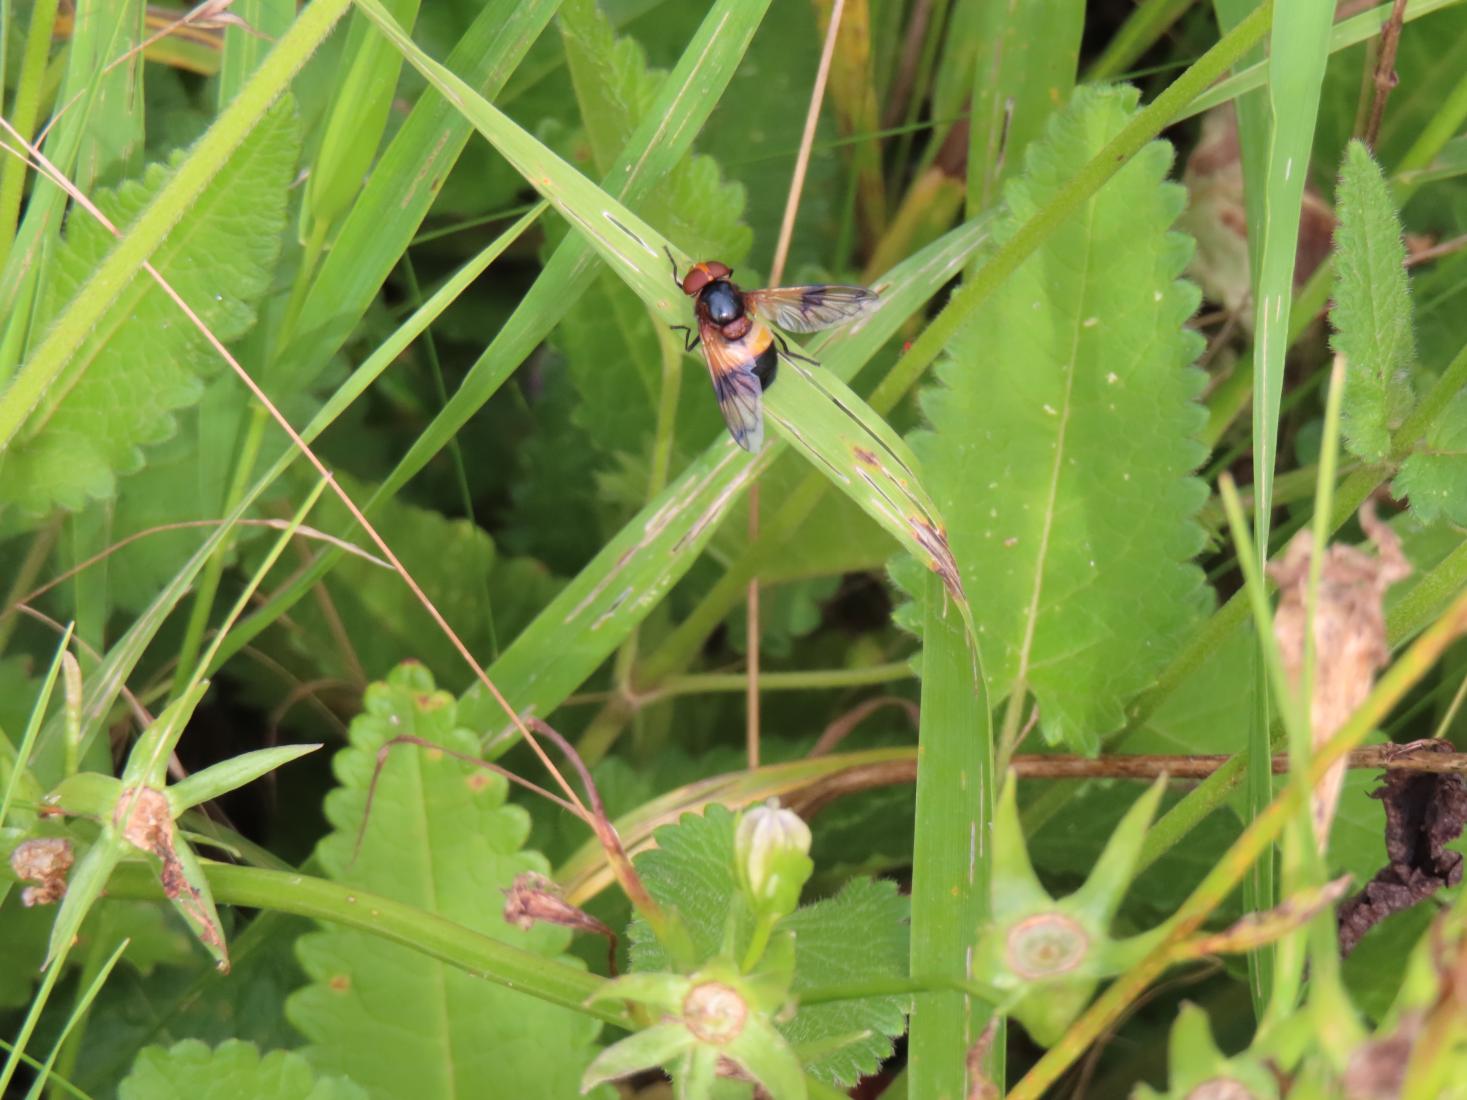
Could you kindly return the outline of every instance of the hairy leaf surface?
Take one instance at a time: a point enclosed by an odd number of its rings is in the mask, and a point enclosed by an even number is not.
[[[143,464],[142,447],[169,438],[176,429],[172,411],[197,403],[203,394],[202,376],[221,366],[214,350],[150,276],[141,271],[103,317],[39,406],[32,411],[5,460],[0,502],[16,502],[25,512],[41,513],[56,505],[78,510],[89,499],[111,497],[117,474],[134,471]],[[293,106],[288,100],[268,113],[153,256],[152,265],[221,341],[239,338],[254,322],[254,305],[268,289],[284,226],[287,189],[294,173],[299,140]],[[44,318],[54,318],[116,243],[113,234],[79,210],[70,219],[66,240],[53,264],[40,309]],[[95,197],[98,206],[122,233],[164,185],[181,156],[168,165],[152,164],[141,178]]]
[[[1190,241],[1170,229],[1184,199],[1180,188],[1165,181],[1171,150],[1158,141],[1145,149],[1040,248],[955,338],[922,404],[932,426],[913,440],[949,532],[976,618],[994,703],[1016,689],[1035,694],[1046,739],[1089,751],[1122,722],[1122,704],[1158,671],[1173,639],[1193,621],[1206,600],[1202,574],[1190,561],[1203,542],[1195,517],[1206,490],[1191,474],[1203,453],[1195,439],[1203,414],[1195,399],[1202,375],[1190,366],[1201,340],[1182,326],[1197,304],[1196,290],[1176,279],[1190,254]],[[1025,222],[1129,119],[1136,97],[1129,90],[1085,90],[1029,151],[1024,176],[1006,188],[1008,212],[997,232],[1000,241]]]
[[[438,691],[422,666],[408,664],[368,690],[363,713],[351,725],[351,744],[333,762],[341,786],[328,795],[325,809],[334,830],[318,847],[318,858],[329,877],[423,907],[476,931],[552,957],[560,957],[569,939],[564,929],[541,926],[525,933],[503,922],[501,892],[520,871],[548,871],[544,857],[521,848],[530,824],[523,808],[507,804],[505,779],[444,755],[408,745],[393,749],[379,779],[359,853],[352,859],[378,749],[393,736],[412,734],[459,752],[474,753],[478,739],[457,724],[457,708],[451,695]],[[497,1096],[572,1096],[594,1049],[596,1021],[494,984],[364,933],[329,926],[300,940],[297,953],[313,983],[290,997],[288,1017],[311,1040],[310,1055],[318,1068],[348,1073],[377,1097],[480,1096],[491,1081]]]
[[[1379,462],[1389,454],[1391,429],[1397,427],[1412,401],[1408,371],[1415,359],[1411,308],[1400,222],[1381,171],[1362,142],[1354,141],[1347,148],[1338,191],[1339,225],[1335,232],[1336,276],[1331,322],[1335,330],[1333,348],[1347,360],[1347,383],[1341,410],[1343,435],[1348,449],[1367,462]]]
[[[1458,393],[1428,429],[1424,445],[1406,459],[1394,484],[1395,493],[1409,497],[1412,513],[1424,523],[1430,524],[1444,518],[1455,524],[1467,524],[1467,390]]]

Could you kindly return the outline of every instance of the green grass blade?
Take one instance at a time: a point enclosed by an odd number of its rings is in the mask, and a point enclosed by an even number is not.
[[[1256,572],[1262,573],[1269,543],[1280,406],[1287,346],[1300,215],[1329,44],[1334,5],[1325,0],[1302,1],[1277,7],[1271,37],[1269,100],[1273,121],[1266,160],[1265,189],[1257,227],[1258,252],[1254,264],[1255,333],[1253,395],[1253,457],[1254,525],[1257,541]],[[1255,666],[1255,708],[1249,734],[1250,783],[1249,798],[1250,817],[1257,817],[1272,799],[1269,693],[1263,662]],[[1255,1012],[1269,999],[1270,974],[1262,950],[1248,953]],[[1252,880],[1250,902],[1263,910],[1273,905],[1273,884],[1266,858]]]
[[[1232,100],[1250,90],[1262,88],[1270,82],[1269,61],[1260,61],[1219,82],[1194,98],[1177,119],[1194,117],[1218,105]],[[1377,36],[1392,11],[1394,3],[1385,2],[1333,25],[1329,33],[1328,52],[1333,54]],[[1408,0],[1404,15],[1405,22],[1409,22],[1463,2],[1463,0]]]
[[[101,966],[70,1012],[61,1031],[54,1041],[51,1053],[41,1067],[25,1100],[38,1100],[51,1078],[53,1067],[73,1030],[79,1022],[84,1022],[94,1001],[117,963],[132,941],[124,937]],[[76,1091],[67,1086],[67,1091]]]
[[[451,102],[430,90],[422,96],[377,161],[365,186],[344,219],[304,298],[296,335],[272,362],[270,374],[303,388],[323,370],[363,315],[412,240],[472,133],[472,127]],[[498,95],[558,6],[559,0],[494,0],[486,5],[449,54],[448,64],[491,98]]]
[[[1017,5],[982,5],[982,34],[973,75],[967,181],[967,211],[971,217],[997,201],[1002,182],[1023,170],[1025,149],[1041,133],[1052,113],[1068,102],[1076,82],[1080,43],[1084,22],[1084,4],[1075,0],[1048,0]]]
[[[945,984],[973,979],[969,963],[977,931],[987,915],[990,885],[993,811],[996,787],[991,711],[980,677],[975,683],[969,640],[940,583],[929,577],[926,585],[922,664],[920,751],[916,790],[916,829],[912,878],[911,974],[916,981]],[[917,995],[911,1012],[908,1068],[910,1096],[959,1098],[978,1094],[968,1074],[967,1055],[985,1027],[992,1009],[966,994],[944,991]],[[992,1081],[1003,1082],[1003,1043],[1001,1033],[991,1047],[993,1061],[982,1068]]]
[[[327,113],[300,209],[301,240],[307,245],[306,266],[310,267],[337,220],[353,202],[370,167],[386,124],[403,60],[399,55],[359,13],[351,20],[330,107]],[[411,30],[418,12],[419,0],[384,0],[394,18]]]
[[[623,529],[509,647],[488,673],[509,694],[515,707],[543,716],[549,714],[607,658],[688,569],[741,489],[788,446],[774,438],[752,462],[721,438]],[[953,231],[889,273],[881,305],[859,328],[835,331],[821,349],[823,369],[831,381],[851,378],[925,301],[958,271],[986,235],[986,221],[976,220]],[[466,722],[504,733],[498,747],[506,747],[517,731],[477,687],[465,697]]]
[[[922,561],[945,577],[955,598],[962,604],[961,586],[934,507],[921,488],[914,461],[887,426],[839,383],[820,381],[796,362],[765,398],[766,416],[819,468]],[[688,305],[670,274],[662,235],[561,159],[442,66],[423,53],[374,0],[357,0],[359,7],[369,14],[420,72],[459,104],[487,139],[587,237],[620,278],[669,324],[686,319]]]
[[[61,671],[64,657],[71,643],[72,627],[68,626],[59,643],[54,657],[36,695],[24,732],[15,747],[13,756],[7,763],[10,768],[3,795],[0,799],[0,827],[5,827],[12,801],[26,771],[56,681]],[[0,730],[0,745],[7,749],[11,744]]]

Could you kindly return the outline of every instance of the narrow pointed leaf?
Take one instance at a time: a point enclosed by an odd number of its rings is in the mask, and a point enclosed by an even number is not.
[[[175,817],[192,807],[220,796],[245,785],[321,747],[320,743],[282,746],[246,752],[194,773],[167,788],[166,792]]]
[[[1166,787],[1165,776],[1158,778],[1131,807],[1113,832],[1084,885],[1068,899],[1068,904],[1084,914],[1100,927],[1109,925],[1130,885],[1145,836]]]
[[[695,1044],[693,1036],[679,1021],[653,1025],[622,1039],[601,1052],[587,1068],[581,1082],[581,1090],[585,1092],[596,1085],[648,1070],[667,1066]]]

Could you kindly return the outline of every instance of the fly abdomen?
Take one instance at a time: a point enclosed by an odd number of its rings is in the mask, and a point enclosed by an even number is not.
[[[772,341],[755,357],[752,367],[752,371],[759,380],[762,390],[766,390],[774,383],[778,364],[778,350]]]

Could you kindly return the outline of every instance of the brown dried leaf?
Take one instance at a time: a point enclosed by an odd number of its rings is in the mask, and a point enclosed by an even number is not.
[[[1461,833],[1467,821],[1467,783],[1460,774],[1390,770],[1371,796],[1384,802],[1386,817],[1385,846],[1389,863],[1357,894],[1341,905],[1338,918],[1341,953],[1348,953],[1369,929],[1389,915],[1405,909],[1445,887],[1456,885],[1462,878],[1463,856],[1445,847]],[[1425,740],[1398,747],[1401,752],[1453,752],[1453,746],[1446,741]]]
[[[67,874],[74,861],[74,852],[70,840],[57,837],[42,837],[21,842],[12,852],[10,858],[11,869],[19,880],[35,882],[40,885],[27,887],[21,892],[21,902],[26,907],[56,903],[66,894]]]
[[[617,936],[609,926],[582,910],[566,902],[558,885],[545,876],[532,870],[518,874],[511,886],[503,891],[506,897],[503,915],[505,921],[525,931],[542,922],[570,928],[578,932],[598,935],[607,939],[609,946],[609,970],[612,976],[617,975],[616,956]]]
[[[203,943],[217,957],[220,970],[227,972],[229,967],[223,934],[211,902],[193,882],[176,846],[177,842],[170,804],[162,792],[142,784],[124,790],[117,800],[112,822],[129,843],[157,858],[161,862],[160,880],[165,896],[176,905],[193,927]]]
[[[1395,532],[1377,517],[1369,500],[1359,512],[1360,523],[1379,551],[1375,557],[1356,547],[1339,544],[1329,546],[1321,570],[1314,624],[1315,665],[1310,715],[1312,743],[1316,750],[1329,740],[1371,692],[1376,672],[1390,660],[1381,598],[1388,587],[1411,573]],[[1269,564],[1268,571],[1280,586],[1281,598],[1273,623],[1286,675],[1294,691],[1300,690],[1308,615],[1306,603],[1312,552],[1312,534],[1306,528],[1294,536],[1280,561]],[[1324,851],[1343,779],[1346,761],[1341,760],[1321,779],[1310,800],[1317,844]]]

